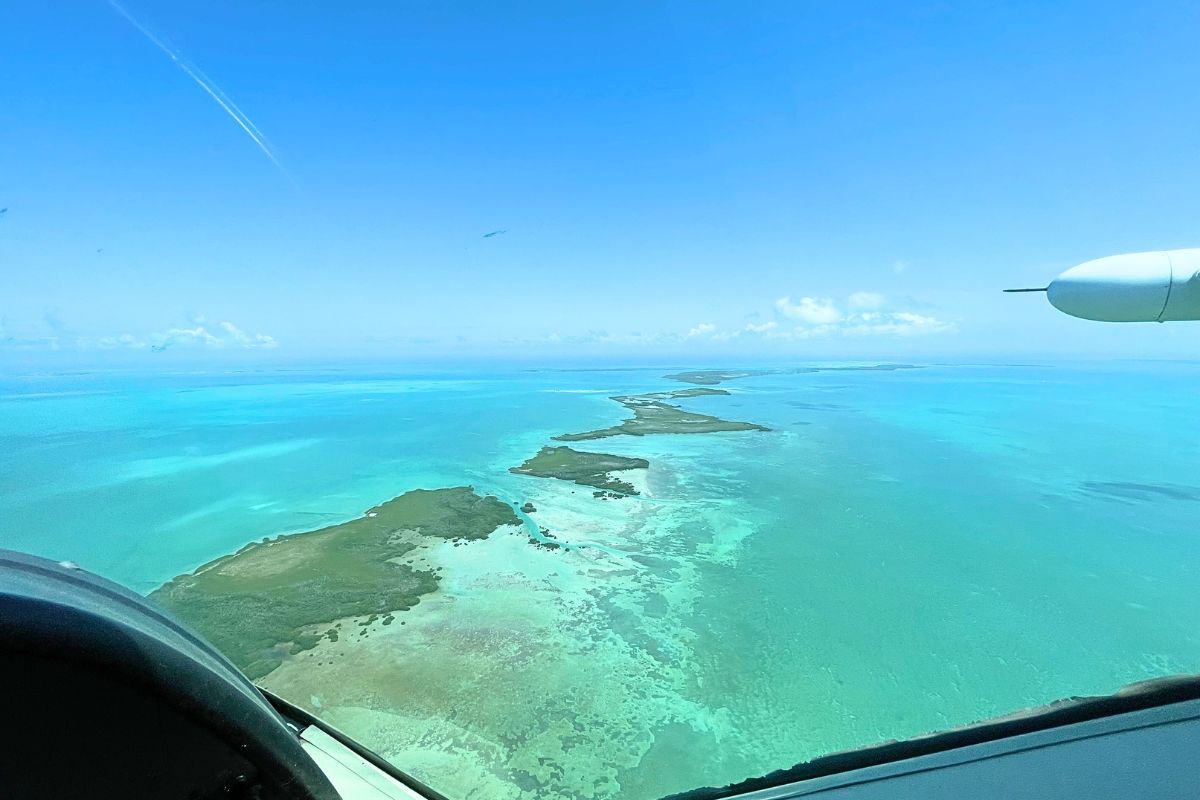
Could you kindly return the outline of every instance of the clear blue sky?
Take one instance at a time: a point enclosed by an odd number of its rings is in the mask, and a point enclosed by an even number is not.
[[[8,1],[0,25],[0,209],[0,364],[159,363],[212,359],[523,357],[687,360],[1033,354],[1186,356],[1196,354],[1200,326],[1107,326],[1064,318],[1037,296],[1002,296],[1005,286],[1041,285],[1072,263],[1112,253],[1200,245],[1200,8],[1193,3],[519,2],[267,2],[128,0],[125,9],[207,75],[268,138],[283,170],[180,67],[104,0],[43,3]]]

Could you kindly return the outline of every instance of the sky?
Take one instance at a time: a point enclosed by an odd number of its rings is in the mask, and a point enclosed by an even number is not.
[[[69,0],[56,4],[0,0],[0,209],[0,368],[253,363],[310,359],[438,360],[454,358],[714,363],[837,358],[1195,357],[1200,323],[1108,325],[1065,318],[1038,295],[1001,295],[1006,286],[1040,286],[1074,263],[1115,253],[1200,246],[1200,61],[1194,57],[1200,10],[1194,3],[978,2],[432,2]]]

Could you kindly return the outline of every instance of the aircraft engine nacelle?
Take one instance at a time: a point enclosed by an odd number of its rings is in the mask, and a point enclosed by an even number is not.
[[[1119,322],[1159,322],[1200,319],[1200,248],[1136,253],[1105,257],[1085,262],[1065,271],[1052,282],[1046,290],[1050,303],[1063,313],[1089,320]]]

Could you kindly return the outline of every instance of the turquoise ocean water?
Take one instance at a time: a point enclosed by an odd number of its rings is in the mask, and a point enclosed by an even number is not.
[[[671,522],[672,571],[687,563],[696,591],[685,612],[647,641],[644,620],[611,610],[611,631],[654,659],[687,645],[687,693],[705,719],[665,718],[650,729],[637,766],[617,769],[621,797],[647,797],[760,773],[826,752],[957,725],[1071,695],[1110,692],[1131,681],[1200,669],[1200,434],[1200,369],[1194,364],[932,366],[898,371],[779,372],[725,383],[732,395],[686,400],[687,409],[767,425],[771,432],[609,439],[585,443],[588,449],[648,457],[662,489],[637,502]],[[402,374],[380,370],[229,375],[23,377],[0,379],[0,546],[69,560],[142,591],[259,538],[345,520],[407,489],[468,484],[509,501],[522,499],[531,479],[507,473],[556,434],[611,425],[626,415],[609,395],[684,388],[660,369]]]

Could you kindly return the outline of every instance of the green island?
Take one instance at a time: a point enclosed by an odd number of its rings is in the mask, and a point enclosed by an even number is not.
[[[704,386],[711,386],[735,379],[773,374],[777,374],[781,370],[761,370],[751,369],[735,370],[706,369],[684,371],[663,376],[667,379]],[[782,371],[794,374],[805,374],[827,372],[878,371],[891,371],[917,369],[922,368],[917,365],[898,363],[893,364],[816,366],[812,367],[801,367]]]
[[[769,370],[712,370],[694,370],[681,372],[664,376],[666,379],[706,386],[715,385],[734,379],[771,374]]]
[[[672,399],[719,395],[723,395],[727,396],[731,394],[728,390],[703,387],[674,390],[669,392],[653,393],[638,396],[659,399]]]
[[[610,473],[624,470],[648,468],[649,463],[646,459],[599,453],[578,451],[566,446],[546,446],[519,466],[510,468],[512,473],[561,479],[622,496],[639,494],[632,484],[613,477]]]
[[[687,411],[668,401],[681,398],[730,394],[725,389],[693,388],[674,391],[611,397],[634,413],[633,417],[611,427],[579,433],[561,434],[551,438],[560,441],[580,441],[604,438],[619,435],[641,436],[651,434],[688,433],[708,433],[726,431],[769,431],[766,427],[752,423],[726,420],[714,416]]]
[[[478,496],[470,486],[429,490],[415,489],[373,508],[354,520],[312,531],[285,535],[254,543],[169,581],[149,596],[194,626],[254,680],[277,668],[285,656],[313,648],[324,637],[336,642],[339,626],[329,624],[348,617],[370,615],[366,625],[381,615],[386,626],[396,612],[408,610],[439,585],[436,570],[414,566],[422,551],[449,539],[459,544],[484,538],[501,526],[521,524],[511,507],[492,496]]]

